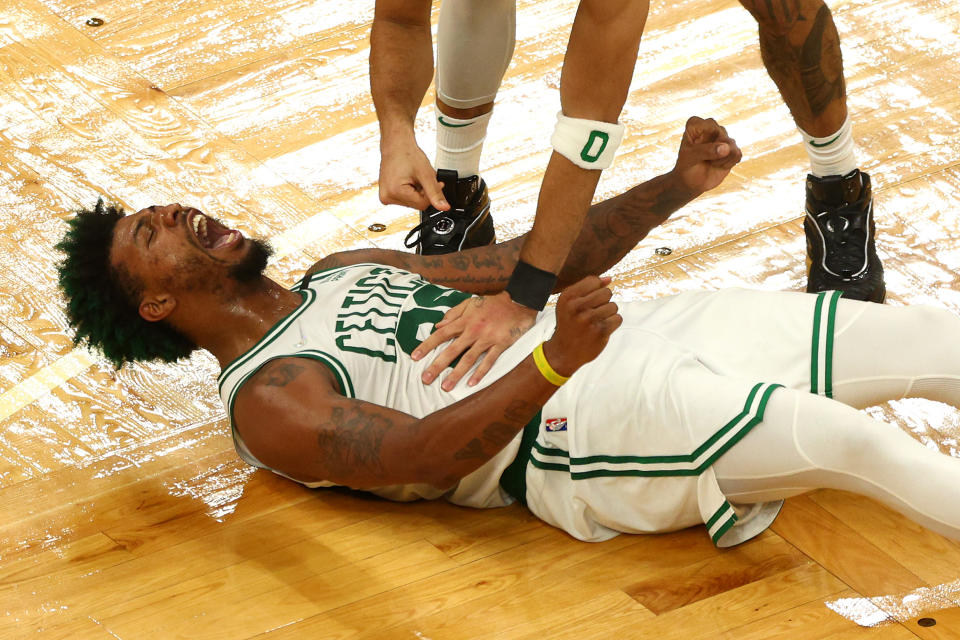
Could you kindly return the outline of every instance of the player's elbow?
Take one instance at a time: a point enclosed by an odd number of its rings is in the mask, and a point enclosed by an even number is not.
[[[456,487],[456,486],[462,478],[462,475],[457,473],[439,473],[434,475],[434,476],[428,484],[435,489],[445,492],[449,491]]]
[[[440,452],[434,453],[428,443],[414,451],[409,451],[408,465],[409,481],[418,484],[425,484],[442,491],[446,491],[456,486],[465,474],[459,465],[452,465],[444,461],[450,456]]]
[[[407,483],[418,484],[424,484],[442,491],[446,491],[456,486],[463,475],[457,470],[451,469],[436,463],[436,458],[420,453],[415,455],[418,460],[412,460],[407,474]]]

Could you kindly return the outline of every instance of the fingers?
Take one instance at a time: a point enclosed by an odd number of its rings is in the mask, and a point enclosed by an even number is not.
[[[688,122],[687,139],[687,157],[694,163],[707,163],[716,168],[728,171],[742,159],[742,152],[734,139],[730,136],[725,127],[721,126],[712,119],[691,118]]]
[[[396,204],[422,210],[432,205],[440,210],[446,210],[450,208],[443,195],[441,183],[437,181],[434,169],[424,153],[415,145],[393,145],[382,152],[379,182],[379,198],[385,204]]]
[[[623,321],[623,317],[619,314],[615,314],[603,320],[605,330],[608,337],[622,325]]]
[[[601,287],[590,292],[574,301],[571,306],[574,312],[586,311],[590,311],[602,306],[610,301],[612,297],[612,291],[607,287]]]
[[[435,325],[435,329],[439,329],[445,326],[451,322],[461,317],[466,310],[472,299],[473,298],[468,298],[447,311],[442,319]],[[415,360],[419,358],[414,357]]]
[[[711,148],[716,158],[726,157],[736,145],[725,128],[711,118],[704,119],[695,116],[688,119],[685,130],[685,138],[691,143],[698,145],[708,143],[714,143]]]
[[[456,324],[449,324],[442,328],[436,328],[434,332],[418,345],[411,354],[411,358],[416,362],[439,346],[451,339],[459,336],[463,330],[463,323]]]
[[[443,317],[435,326],[432,334],[417,346],[411,354],[411,358],[416,362],[434,349],[448,340],[459,336],[463,331],[464,323],[459,323],[455,325],[451,324],[461,318],[468,307],[475,298],[469,298],[448,310]]]
[[[471,384],[476,384],[490,368],[504,350],[516,341],[534,323],[536,312],[512,302],[506,292],[492,296],[471,298],[450,309],[436,326],[432,334],[412,351],[411,357],[417,361],[446,341],[451,340],[424,370],[421,379],[426,384],[432,383],[459,357],[451,372],[445,376],[442,387],[449,392],[476,365]],[[598,284],[601,279],[593,278]]]
[[[704,119],[696,116],[692,116],[688,120],[685,126],[685,136],[691,142],[697,144],[719,140],[721,132],[725,133],[725,129],[718,124],[715,119],[711,118]]]
[[[442,191],[443,184],[438,181],[432,167],[428,165],[428,168],[419,167],[418,179],[422,195],[434,208],[443,211],[449,210],[450,206],[447,202]]]
[[[429,202],[417,189],[410,185],[406,184],[390,188],[382,182],[379,193],[380,200],[383,204],[394,205],[399,205],[419,210],[423,210],[429,206]]]
[[[600,277],[591,275],[587,276],[564,289],[559,299],[569,301],[575,298],[580,298],[589,293],[602,287],[606,287],[611,282],[611,278],[606,276]]]
[[[445,378],[441,386],[446,391],[451,391],[465,374],[471,370],[478,360],[482,359],[481,366],[474,372],[469,382],[470,387],[475,385],[492,366],[504,349],[497,345],[476,342],[467,352],[463,354],[451,373]]]
[[[604,321],[613,316],[618,314],[618,305],[613,302],[608,302],[606,303],[586,311],[587,317],[594,321]]]
[[[421,377],[424,384],[431,384],[439,375],[444,370],[466,349],[470,346],[464,339],[458,338],[440,352],[423,373]],[[444,390],[449,390],[452,386],[448,387],[445,379],[443,386]]]
[[[726,142],[729,146],[729,150],[725,157],[714,164],[720,168],[727,170],[732,169],[742,158],[742,151],[736,143],[734,139],[728,138]]]
[[[468,386],[475,386],[490,370],[501,354],[505,350],[496,345],[488,351],[482,358],[478,367],[468,381]]]
[[[593,308],[610,300],[612,293],[608,286],[611,281],[610,277],[588,276],[568,287],[562,292],[557,304],[557,312],[563,314],[574,315],[585,309]]]

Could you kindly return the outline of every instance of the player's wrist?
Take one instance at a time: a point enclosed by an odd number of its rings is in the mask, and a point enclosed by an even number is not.
[[[572,362],[569,356],[569,350],[557,344],[557,339],[555,335],[540,345],[542,355],[553,371],[562,378],[566,379],[573,375],[579,367],[579,363]],[[535,357],[535,363],[543,375],[543,370]],[[546,379],[551,380],[548,376],[544,375]]]
[[[558,275],[536,267],[520,260],[515,267],[507,284],[505,291],[513,302],[536,311],[541,311],[555,288]]]
[[[684,177],[684,172],[690,167],[680,168],[678,164],[669,172],[663,176],[665,180],[663,191],[669,191],[677,202],[678,209],[703,194],[707,190],[692,187]]]
[[[417,146],[414,125],[414,118],[400,113],[394,113],[381,116],[379,122],[381,136],[380,147],[382,151],[412,146]]]

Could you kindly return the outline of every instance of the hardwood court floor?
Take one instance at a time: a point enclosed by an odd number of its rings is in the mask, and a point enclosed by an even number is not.
[[[700,528],[660,536],[623,536],[603,544],[579,543],[515,507],[481,513],[440,503],[397,505],[335,491],[310,491],[241,463],[232,451],[209,357],[198,355],[186,367],[136,366],[116,372],[70,343],[55,283],[53,248],[69,211],[105,195],[131,209],[173,201],[193,204],[275,244],[279,252],[270,274],[289,284],[313,261],[334,250],[364,246],[398,247],[415,215],[377,202],[377,135],[366,75],[372,0],[3,0],[0,23],[0,638],[433,638],[959,638],[960,547],[863,498],[825,491],[790,500],[771,530],[742,547],[718,552]],[[807,163],[792,122],[760,64],[754,22],[731,0],[655,2],[623,119],[629,132],[615,167],[604,174],[598,195],[608,195],[669,168],[683,123],[690,114],[711,115],[727,125],[746,156],[723,186],[675,216],[613,271],[621,298],[645,299],[689,289],[736,285],[797,290],[803,285],[802,183]],[[873,174],[881,252],[887,271],[889,304],[929,303],[960,312],[960,122],[960,9],[954,0],[838,0],[831,5],[840,31],[861,166]],[[529,227],[557,102],[558,71],[575,3],[520,1],[517,52],[498,100],[484,163],[501,238]],[[875,416],[902,425],[923,442],[959,457],[960,412],[931,403],[902,402],[871,410]],[[825,605],[841,598],[882,597],[879,615],[903,618],[869,629],[850,620],[865,602],[852,600],[842,616]],[[919,596],[936,626],[920,626],[902,597],[917,588],[940,586],[946,601]],[[425,106],[421,143],[433,149]]]

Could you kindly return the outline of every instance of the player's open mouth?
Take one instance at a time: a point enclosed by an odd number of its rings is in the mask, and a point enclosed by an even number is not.
[[[220,250],[232,247],[242,241],[243,237],[240,231],[230,229],[194,209],[190,214],[188,223],[201,247],[212,250]]]

